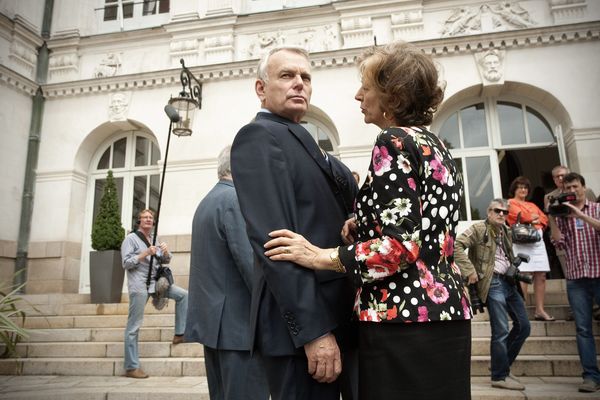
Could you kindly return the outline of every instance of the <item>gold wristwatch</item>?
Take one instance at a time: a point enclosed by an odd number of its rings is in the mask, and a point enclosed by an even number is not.
[[[339,273],[343,273],[347,272],[339,257],[339,247],[336,247],[329,255],[330,259],[334,265],[334,271]]]

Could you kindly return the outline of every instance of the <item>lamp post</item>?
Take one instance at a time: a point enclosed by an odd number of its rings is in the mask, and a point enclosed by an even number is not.
[[[171,132],[178,136],[190,136],[192,133],[192,126],[195,109],[201,109],[202,93],[202,83],[189,70],[185,65],[184,60],[180,59],[182,70],[180,74],[180,79],[182,86],[182,90],[177,97],[172,97],[164,108],[165,112],[170,120],[166,147],[158,199],[152,245],[155,247],[156,243],[162,198],[171,136]],[[148,268],[152,268],[154,256],[152,256]],[[146,285],[150,285],[150,274]]]
[[[173,128],[173,133],[178,136],[189,136],[192,132],[191,128],[193,121],[194,112],[196,108],[201,109],[202,93],[202,84],[189,70],[185,65],[184,60],[180,59],[182,70],[180,74],[180,79],[182,86],[182,90],[177,97],[169,99],[169,104],[175,108],[181,119],[176,122]]]

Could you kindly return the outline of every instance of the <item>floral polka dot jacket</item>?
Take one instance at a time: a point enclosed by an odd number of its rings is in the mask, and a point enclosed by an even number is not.
[[[472,315],[467,294],[459,269],[454,261],[455,228],[459,220],[462,191],[462,178],[452,157],[438,137],[423,128],[392,127],[382,131],[376,139],[367,179],[358,194],[355,206],[358,242],[352,245],[340,247],[340,258],[358,289],[355,306],[360,321],[387,322],[418,322],[471,319]]]

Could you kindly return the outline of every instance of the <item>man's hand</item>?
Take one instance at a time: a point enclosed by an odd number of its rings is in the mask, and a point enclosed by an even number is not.
[[[356,218],[354,217],[345,221],[345,223],[341,231],[341,236],[344,244],[349,245],[354,243],[356,238],[356,229],[357,231],[356,222]]]
[[[467,282],[469,285],[478,282],[478,275],[476,271],[472,273],[467,277]]]
[[[330,333],[304,345],[305,352],[308,360],[308,371],[316,381],[323,383],[330,383],[336,381],[342,370],[340,351],[334,335]]]

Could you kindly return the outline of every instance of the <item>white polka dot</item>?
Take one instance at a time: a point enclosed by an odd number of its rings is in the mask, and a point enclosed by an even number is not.
[[[367,196],[365,196],[367,195],[363,196],[362,200],[363,202],[367,200]]]
[[[369,236],[373,237],[374,235],[374,231],[373,230],[369,230]]]
[[[396,288],[397,286],[395,282],[390,282],[388,286],[391,290],[397,289]]]
[[[371,206],[373,205],[373,200],[371,199],[370,198],[367,202],[368,205]]]
[[[391,173],[389,176],[390,181],[395,181],[397,179],[397,175],[395,173]]]
[[[436,193],[439,194],[443,193],[442,192],[442,188],[440,187],[436,189]]]
[[[439,208],[439,214],[442,219],[446,218],[448,214],[448,210],[447,207],[443,206]]]
[[[378,195],[376,192],[372,194],[374,195],[372,196],[375,201],[378,197]]]
[[[425,240],[426,242],[429,241],[430,237],[429,235],[430,234],[426,235]]]
[[[406,318],[408,318],[410,314],[409,310],[408,309],[404,309],[402,312],[402,316]]]
[[[410,301],[412,305],[416,305],[418,304],[418,300],[417,299],[413,297]]]
[[[427,230],[428,229],[430,225],[430,221],[429,218],[425,218],[427,217],[423,218],[422,219],[422,228],[423,230]]]
[[[431,210],[431,214],[434,218],[435,217],[437,216],[437,212],[438,210],[439,209],[435,208]]]
[[[435,205],[438,202],[436,198],[431,198],[430,203]]]
[[[416,288],[420,287],[421,285],[419,281],[418,280],[414,280],[416,281],[413,281],[413,286]]]
[[[393,298],[393,302],[395,303],[399,303],[400,301],[400,297],[398,296],[394,296]]]
[[[408,278],[408,275],[405,271],[402,275],[402,276],[404,279]]]
[[[455,309],[452,305],[450,308],[450,313],[453,314],[455,313]]]
[[[409,294],[411,292],[411,288],[409,286],[405,286],[403,289],[403,290],[405,294]]]

